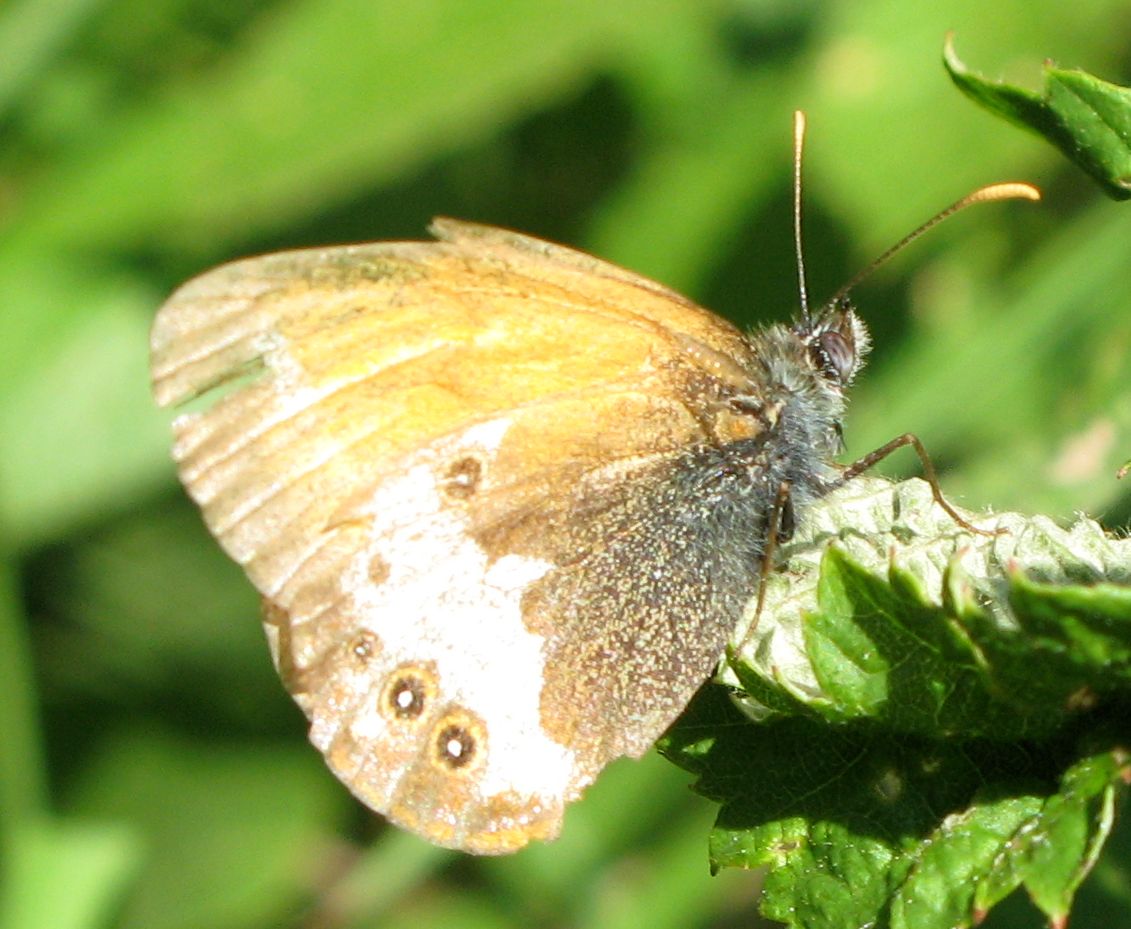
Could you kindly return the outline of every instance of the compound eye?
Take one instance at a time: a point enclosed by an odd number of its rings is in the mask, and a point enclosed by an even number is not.
[[[826,379],[840,383],[847,383],[855,372],[857,360],[854,348],[846,337],[835,331],[827,331],[820,333],[811,348],[811,358]]]

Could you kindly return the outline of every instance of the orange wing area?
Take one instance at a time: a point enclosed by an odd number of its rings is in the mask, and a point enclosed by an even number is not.
[[[177,420],[175,455],[189,493],[202,505],[209,526],[264,594],[274,597],[293,569],[294,541],[323,529],[410,453],[457,431],[502,416],[512,422],[495,464],[493,487],[547,485],[540,477],[561,467],[608,467],[619,460],[661,454],[705,438],[688,376],[734,381],[748,350],[742,336],[727,323],[656,283],[581,253],[501,230],[444,220],[437,223],[439,243],[385,243],[282,253],[224,265],[189,282],[172,296],[157,316],[151,339],[154,391],[160,405],[177,403],[230,386],[209,409]]]

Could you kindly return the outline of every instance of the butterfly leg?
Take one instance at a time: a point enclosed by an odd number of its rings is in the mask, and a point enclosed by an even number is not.
[[[743,647],[756,630],[763,609],[766,592],[767,580],[771,571],[778,544],[787,540],[792,536],[795,526],[795,517],[790,497],[791,483],[783,480],[779,485],[774,504],[769,515],[765,544],[761,555],[757,599],[753,617],[743,637]]]
[[[958,525],[973,533],[988,536],[994,536],[1004,533],[1005,529],[986,530],[976,527],[963,518],[950,504],[943,495],[934,466],[920,439],[914,434],[906,433],[893,439],[847,466],[841,476],[841,483],[845,483],[867,470],[897,450],[910,445],[915,451],[921,462],[925,476],[936,502]]]

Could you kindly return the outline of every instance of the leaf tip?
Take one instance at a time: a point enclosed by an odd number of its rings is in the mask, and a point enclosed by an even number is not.
[[[955,34],[955,30],[948,30],[944,39],[943,53],[944,63],[948,68],[963,71],[965,70],[965,66],[960,60],[957,55],[954,44]]]

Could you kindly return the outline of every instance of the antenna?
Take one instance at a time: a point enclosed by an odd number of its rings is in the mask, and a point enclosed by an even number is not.
[[[974,204],[1009,199],[1041,200],[1040,191],[1032,185],[1022,182],[1004,182],[978,188],[936,214],[900,240],[867,265],[835,293],[827,305],[831,307],[841,301],[849,292],[901,250],[929,230],[954,214]]]
[[[806,331],[812,328],[804,263],[801,224],[802,220],[801,212],[802,206],[802,181],[801,177],[804,140],[806,121],[804,113],[799,110],[794,113],[793,185],[794,203],[793,210],[795,249],[799,288],[801,314]]]

